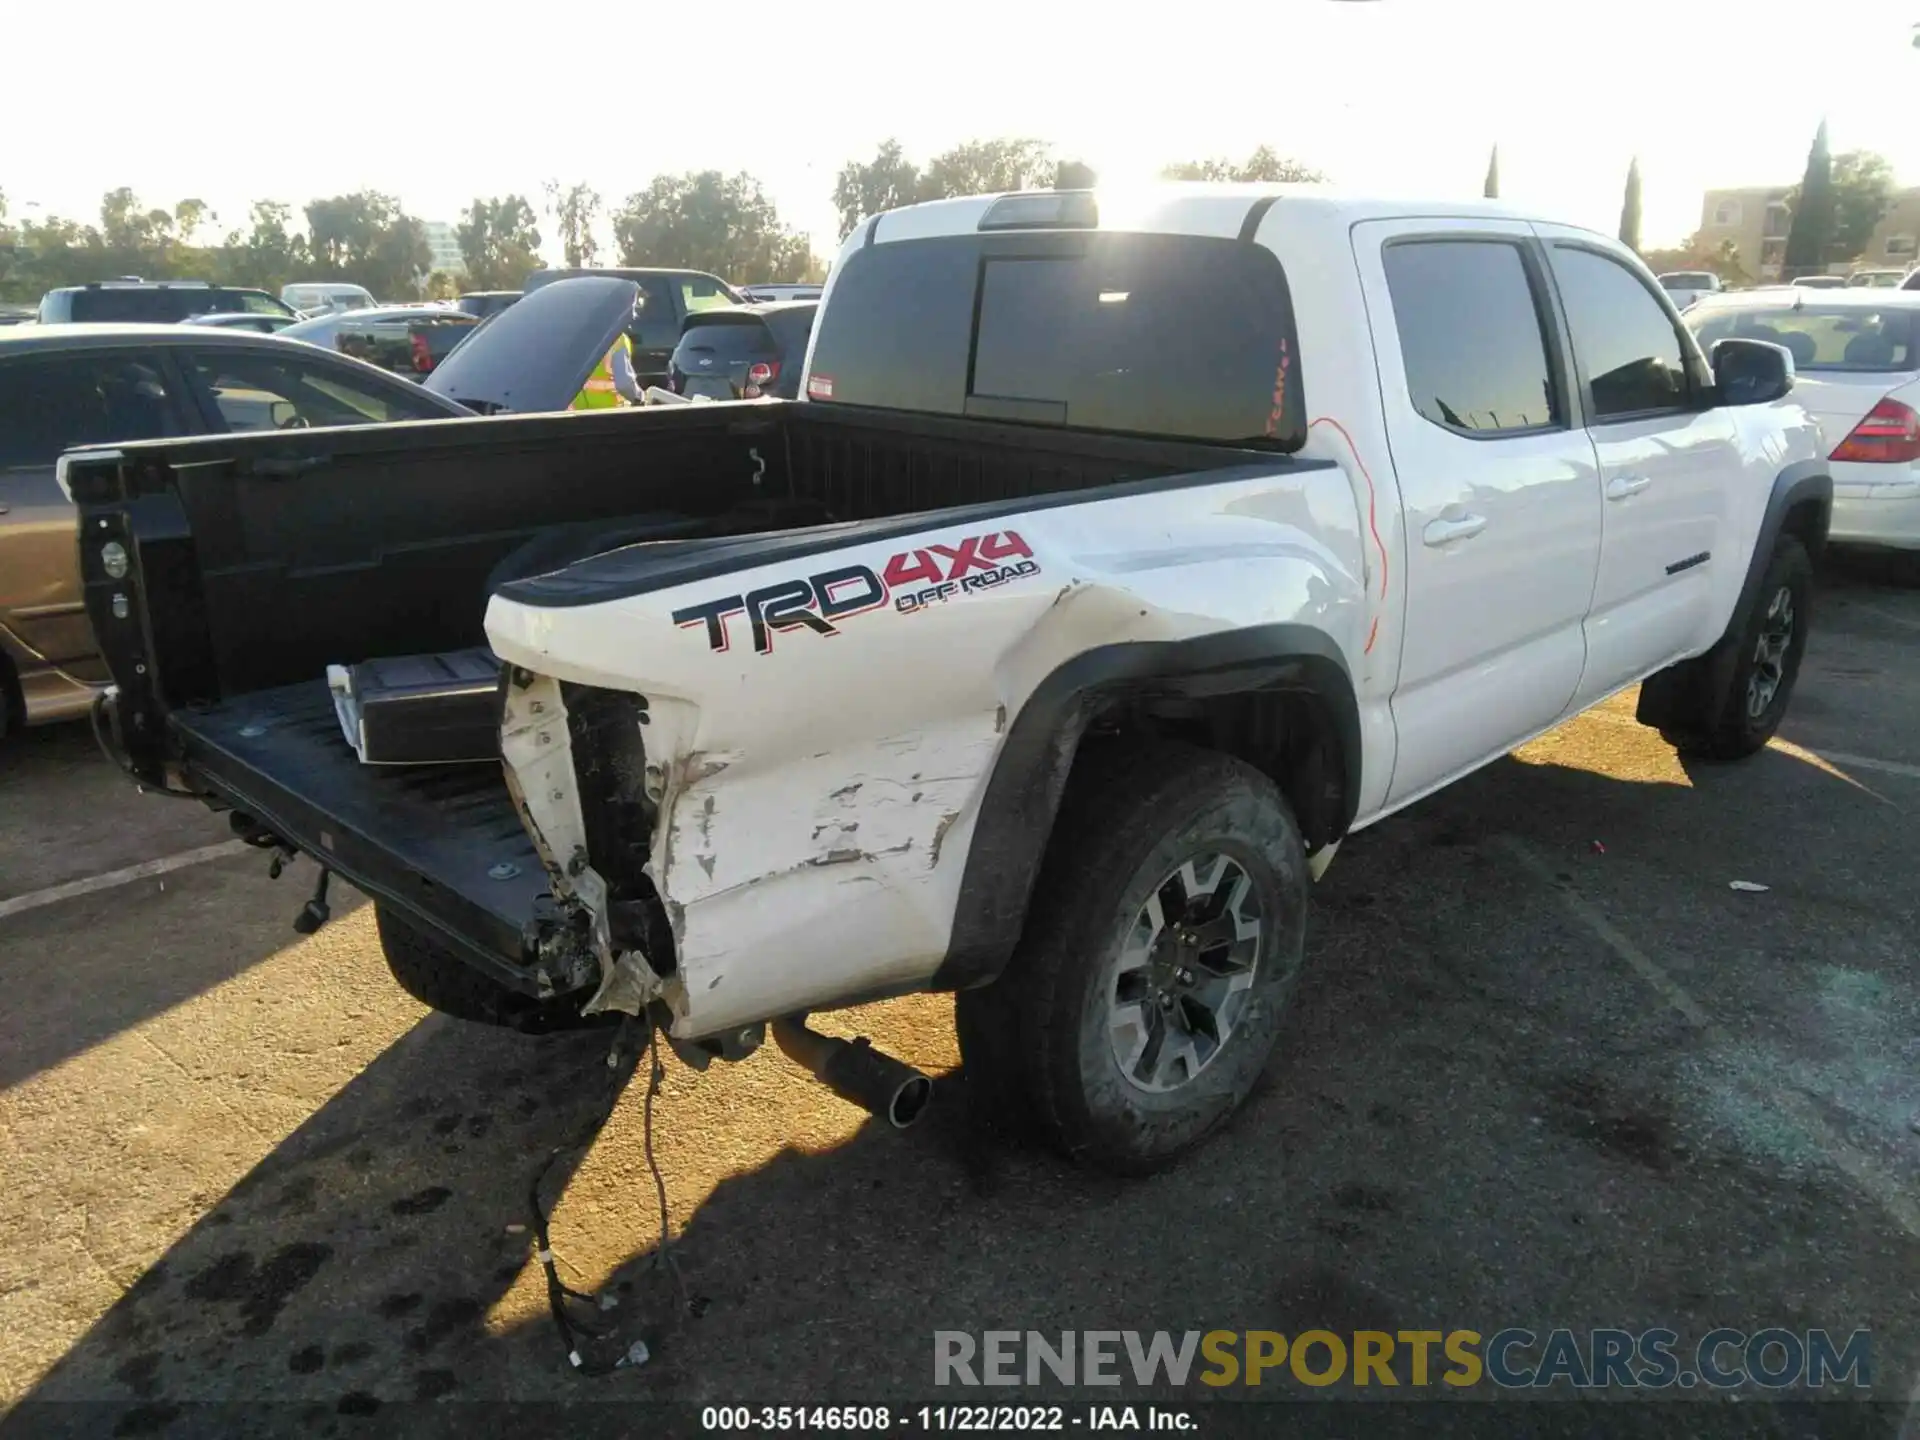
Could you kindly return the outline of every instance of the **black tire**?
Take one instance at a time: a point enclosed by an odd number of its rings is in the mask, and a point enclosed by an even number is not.
[[[387,965],[400,987],[423,1004],[455,1018],[536,1035],[578,1029],[618,1020],[618,1015],[583,1016],[578,1012],[585,994],[539,1000],[507,989],[462,959],[455,951],[387,906],[375,904],[376,923]]]
[[[1122,741],[1088,748],[1075,763],[1015,953],[995,984],[957,996],[957,1028],[969,1087],[1078,1162],[1129,1175],[1165,1167],[1223,1123],[1251,1092],[1271,1055],[1303,955],[1308,878],[1301,833],[1284,799],[1267,776],[1228,755],[1175,743]],[[1216,907],[1215,893],[1242,874],[1259,923],[1252,945],[1252,979],[1219,1046],[1168,1089],[1150,1089],[1125,1072],[1115,1039],[1121,954],[1148,899],[1166,890],[1185,861],[1207,866],[1215,887],[1193,913]],[[1140,1014],[1187,1017],[1191,993],[1141,1003]],[[1224,947],[1188,970],[1172,961],[1169,976],[1200,974],[1204,985]],[[1161,1053],[1149,1039],[1134,1063],[1137,1070]],[[1198,927],[1232,923],[1216,916]]]
[[[1805,549],[1799,540],[1789,535],[1778,540],[1749,613],[1744,617],[1735,646],[1735,668],[1727,692],[1691,721],[1663,727],[1660,734],[1682,754],[1717,760],[1736,760],[1755,754],[1767,745],[1783,721],[1804,653],[1812,615],[1813,567]],[[1784,645],[1776,646],[1783,612],[1787,629]]]

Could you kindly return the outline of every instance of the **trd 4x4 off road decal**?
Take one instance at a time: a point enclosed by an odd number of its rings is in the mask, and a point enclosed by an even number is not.
[[[674,611],[672,618],[682,629],[703,626],[712,652],[730,649],[729,618],[743,613],[747,615],[756,653],[770,653],[776,632],[804,628],[829,637],[838,633],[838,622],[892,604],[900,614],[1040,573],[1028,544],[1014,531],[969,536],[952,545],[933,544],[891,556],[879,574],[864,564],[841,565],[805,578],[794,578]]]

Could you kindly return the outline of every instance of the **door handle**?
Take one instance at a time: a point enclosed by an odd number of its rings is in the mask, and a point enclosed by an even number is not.
[[[1607,483],[1605,492],[1607,500],[1614,501],[1625,499],[1646,489],[1653,483],[1650,477],[1620,475],[1612,478]]]
[[[1424,543],[1429,546],[1440,546],[1455,540],[1466,539],[1477,535],[1486,527],[1487,521],[1483,515],[1468,514],[1459,517],[1435,519],[1426,526],[1423,533]]]

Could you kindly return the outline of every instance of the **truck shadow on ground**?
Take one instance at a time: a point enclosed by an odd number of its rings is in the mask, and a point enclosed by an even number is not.
[[[1910,1288],[1920,1248],[1828,1171],[1757,1152],[1699,1119],[1678,1076],[1698,1037],[1568,924],[1553,886],[1579,887],[1637,939],[1734,988],[1791,964],[1733,912],[1733,943],[1674,908],[1729,905],[1724,870],[1796,871],[1792,905],[1910,927],[1913,902],[1861,878],[1903,851],[1896,816],[1806,763],[1769,752],[1748,765],[1633,784],[1565,765],[1506,761],[1355,840],[1316,894],[1308,971],[1277,1055],[1252,1103],[1202,1151],[1168,1173],[1131,1183],[1087,1175],[979,1120],[963,1074],[947,1076],[928,1122],[902,1137],[873,1122],[827,1151],[786,1150],[717,1180],[674,1244],[686,1296],[651,1258],[650,1182],[637,1154],[620,1161],[632,1203],[607,1210],[619,1347],[645,1337],[652,1361],[601,1381],[571,1374],[545,1316],[490,1326],[487,1316],[528,1271],[524,1186],[552,1139],[589,1115],[604,1074],[605,1034],[527,1040],[430,1018],[361,1073],[177,1243],[54,1368],[1,1431],[172,1435],[273,1430],[316,1435],[457,1429],[459,1408],[422,1402],[491,1400],[569,1407],[571,1428],[633,1428],[648,1401],[805,1403],[933,1400],[933,1330],[1382,1330],[1660,1323],[1696,1335],[1720,1323],[1870,1325],[1890,1339],[1875,1361],[1886,1395],[1911,1382],[1913,1357],[1892,1347],[1920,1330]],[[733,1118],[724,1067],[664,1107],[658,1123],[722,1128]],[[1848,865],[1808,865],[1806,834],[1841,817],[1853,828]],[[1857,1434],[1893,1434],[1899,1416],[1859,1408]],[[1510,860],[1515,836],[1554,876],[1548,882]],[[1559,1406],[1529,1432],[1591,1426]],[[1598,870],[1622,869],[1630,915]],[[1419,1406],[1412,1429],[1431,1434],[1445,1421]],[[1032,1398],[1034,1392],[971,1392],[947,1399]],[[794,1108],[820,1102],[796,1072]]]
[[[265,946],[245,923],[234,924],[235,891],[217,864],[158,876],[80,900],[60,901],[0,918],[0,952],[6,956],[7,1005],[0,1007],[0,1090],[9,1087],[238,974],[287,943],[286,924],[305,897],[285,888],[277,936]],[[143,796],[101,756],[85,722],[44,727],[6,738],[0,757],[0,812],[7,816],[0,838],[0,898],[11,898],[230,838],[226,822],[198,806]],[[101,933],[141,930],[144,950],[168,956],[165,964],[129,965],[125,948],[102,943]]]

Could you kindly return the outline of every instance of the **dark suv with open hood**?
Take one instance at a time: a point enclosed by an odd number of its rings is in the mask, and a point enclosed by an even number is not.
[[[690,316],[746,303],[746,297],[718,277],[697,270],[632,267],[622,268],[552,269],[530,272],[525,285],[528,295],[559,280],[581,278],[618,278],[635,284],[641,305],[627,331],[634,348],[632,363],[641,385],[666,385],[671,355]]]

